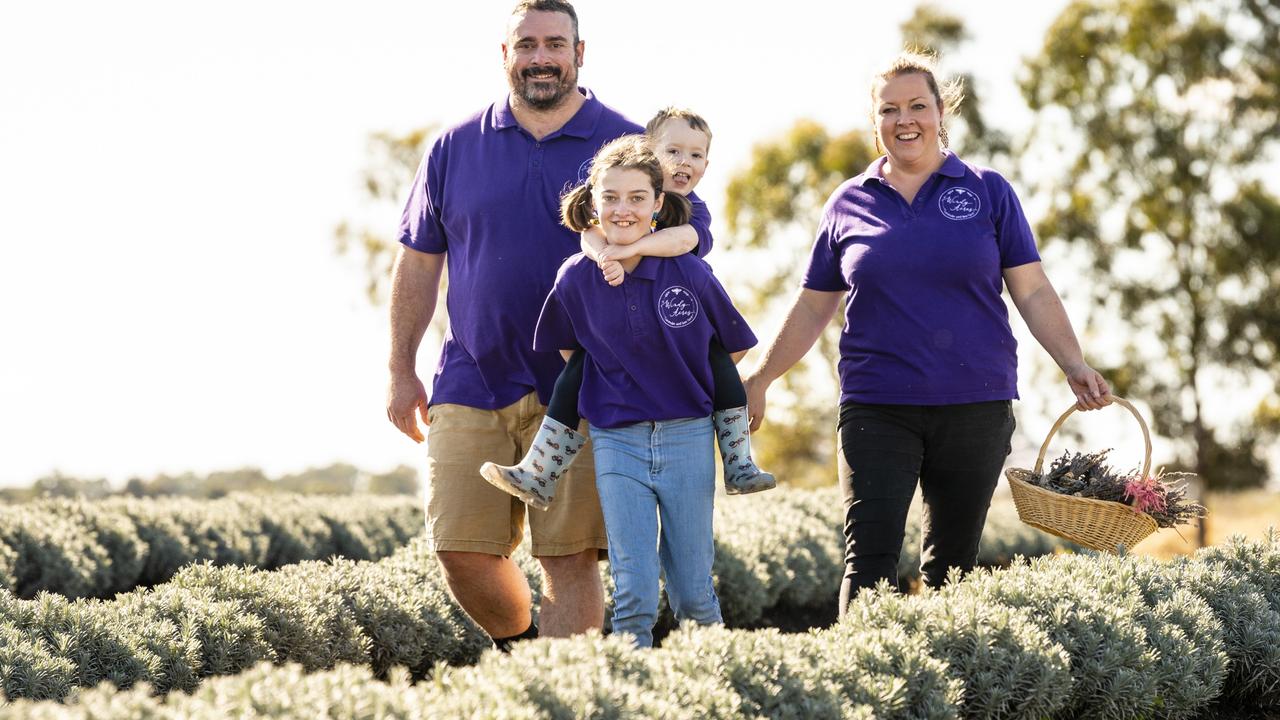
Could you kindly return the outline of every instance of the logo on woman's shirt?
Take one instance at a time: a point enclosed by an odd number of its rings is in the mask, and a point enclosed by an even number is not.
[[[952,187],[943,193],[939,200],[939,209],[944,216],[952,220],[959,221],[971,219],[978,214],[981,204],[979,196],[973,191],[963,187]]]
[[[680,286],[673,286],[664,290],[659,296],[657,306],[659,318],[667,325],[673,328],[680,328],[689,325],[697,318],[699,310],[697,299],[688,289]]]

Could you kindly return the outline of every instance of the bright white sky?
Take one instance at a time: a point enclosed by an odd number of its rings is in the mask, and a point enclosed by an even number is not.
[[[6,3],[0,11],[0,484],[25,484],[55,469],[76,476],[110,478],[258,466],[273,475],[342,460],[376,472],[404,463],[422,467],[422,449],[394,431],[383,415],[388,321],[362,296],[363,274],[354,259],[335,256],[332,229],[340,219],[360,216],[360,175],[368,133],[458,120],[505,93],[499,48],[509,3],[337,2],[50,2]],[[663,104],[687,105],[707,116],[715,131],[712,165],[701,191],[717,213],[729,173],[745,164],[750,147],[807,116],[839,130],[866,123],[868,76],[897,49],[899,24],[913,10],[909,3],[720,3],[659,0],[638,4],[580,0],[581,31],[588,47],[581,79],[605,101],[641,121]],[[1062,1],[991,0],[943,6],[965,17],[976,41],[950,65],[975,71],[993,120],[1008,127],[1026,122],[1012,79],[1021,57],[1034,53]],[[420,365],[429,379],[435,348],[425,348]],[[380,218],[390,235],[399,214]]]

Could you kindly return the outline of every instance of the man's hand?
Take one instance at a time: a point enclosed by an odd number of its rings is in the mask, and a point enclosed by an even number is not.
[[[604,280],[611,286],[616,286],[622,283],[625,276],[625,272],[620,262],[613,260],[600,262],[598,266],[602,272]]]
[[[400,431],[417,443],[423,442],[425,438],[418,424],[415,411],[420,415],[423,424],[429,425],[428,412],[428,396],[422,383],[415,373],[392,375],[387,394],[387,417]]]

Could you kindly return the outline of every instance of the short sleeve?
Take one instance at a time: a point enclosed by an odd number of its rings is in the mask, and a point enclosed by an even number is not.
[[[423,252],[439,254],[447,251],[447,239],[440,213],[440,198],[443,179],[439,169],[440,157],[443,152],[441,141],[437,141],[424,157],[415,176],[408,200],[403,212],[399,230],[399,242],[415,250]]]
[[[562,302],[559,293],[563,292],[558,281],[546,298],[534,332],[533,350],[544,352],[555,352],[566,349],[575,349],[580,347],[571,317]]]
[[[1040,259],[1032,231],[1021,206],[1020,201],[1007,181],[996,173],[991,181],[991,190],[993,197],[993,220],[1000,257],[1001,269],[1008,268],[1039,261]]]
[[[748,349],[755,346],[758,340],[743,317],[737,310],[727,292],[707,267],[705,281],[699,294],[699,302],[717,338],[725,349],[731,353]]]
[[[809,263],[802,282],[802,287],[813,290],[830,292],[848,290],[849,286],[842,274],[840,260],[836,247],[837,238],[833,230],[834,220],[830,211],[825,213],[810,254]]]
[[[710,229],[712,218],[706,203],[699,198],[694,193],[690,193],[689,198],[692,208],[692,212],[689,224],[696,231],[698,239],[698,245],[693,251],[697,257],[705,257],[711,250],[713,246],[713,237]]]

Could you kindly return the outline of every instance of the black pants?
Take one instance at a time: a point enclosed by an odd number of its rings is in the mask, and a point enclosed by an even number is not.
[[[923,498],[921,572],[926,585],[940,587],[952,566],[966,573],[973,568],[990,501],[1010,445],[1015,424],[1009,400],[956,405],[932,406],[876,405],[850,402],[841,404],[838,427],[840,450],[844,459],[840,480],[845,499],[845,573],[840,596],[841,613],[858,591],[884,579],[897,586],[897,571],[909,506],[919,482]]]
[[[585,351],[579,348],[572,355],[556,381],[548,406],[547,416],[572,429],[579,426],[578,402],[582,382]],[[746,406],[745,388],[731,356],[719,341],[713,338],[708,349],[714,387],[713,410],[726,410]]]

